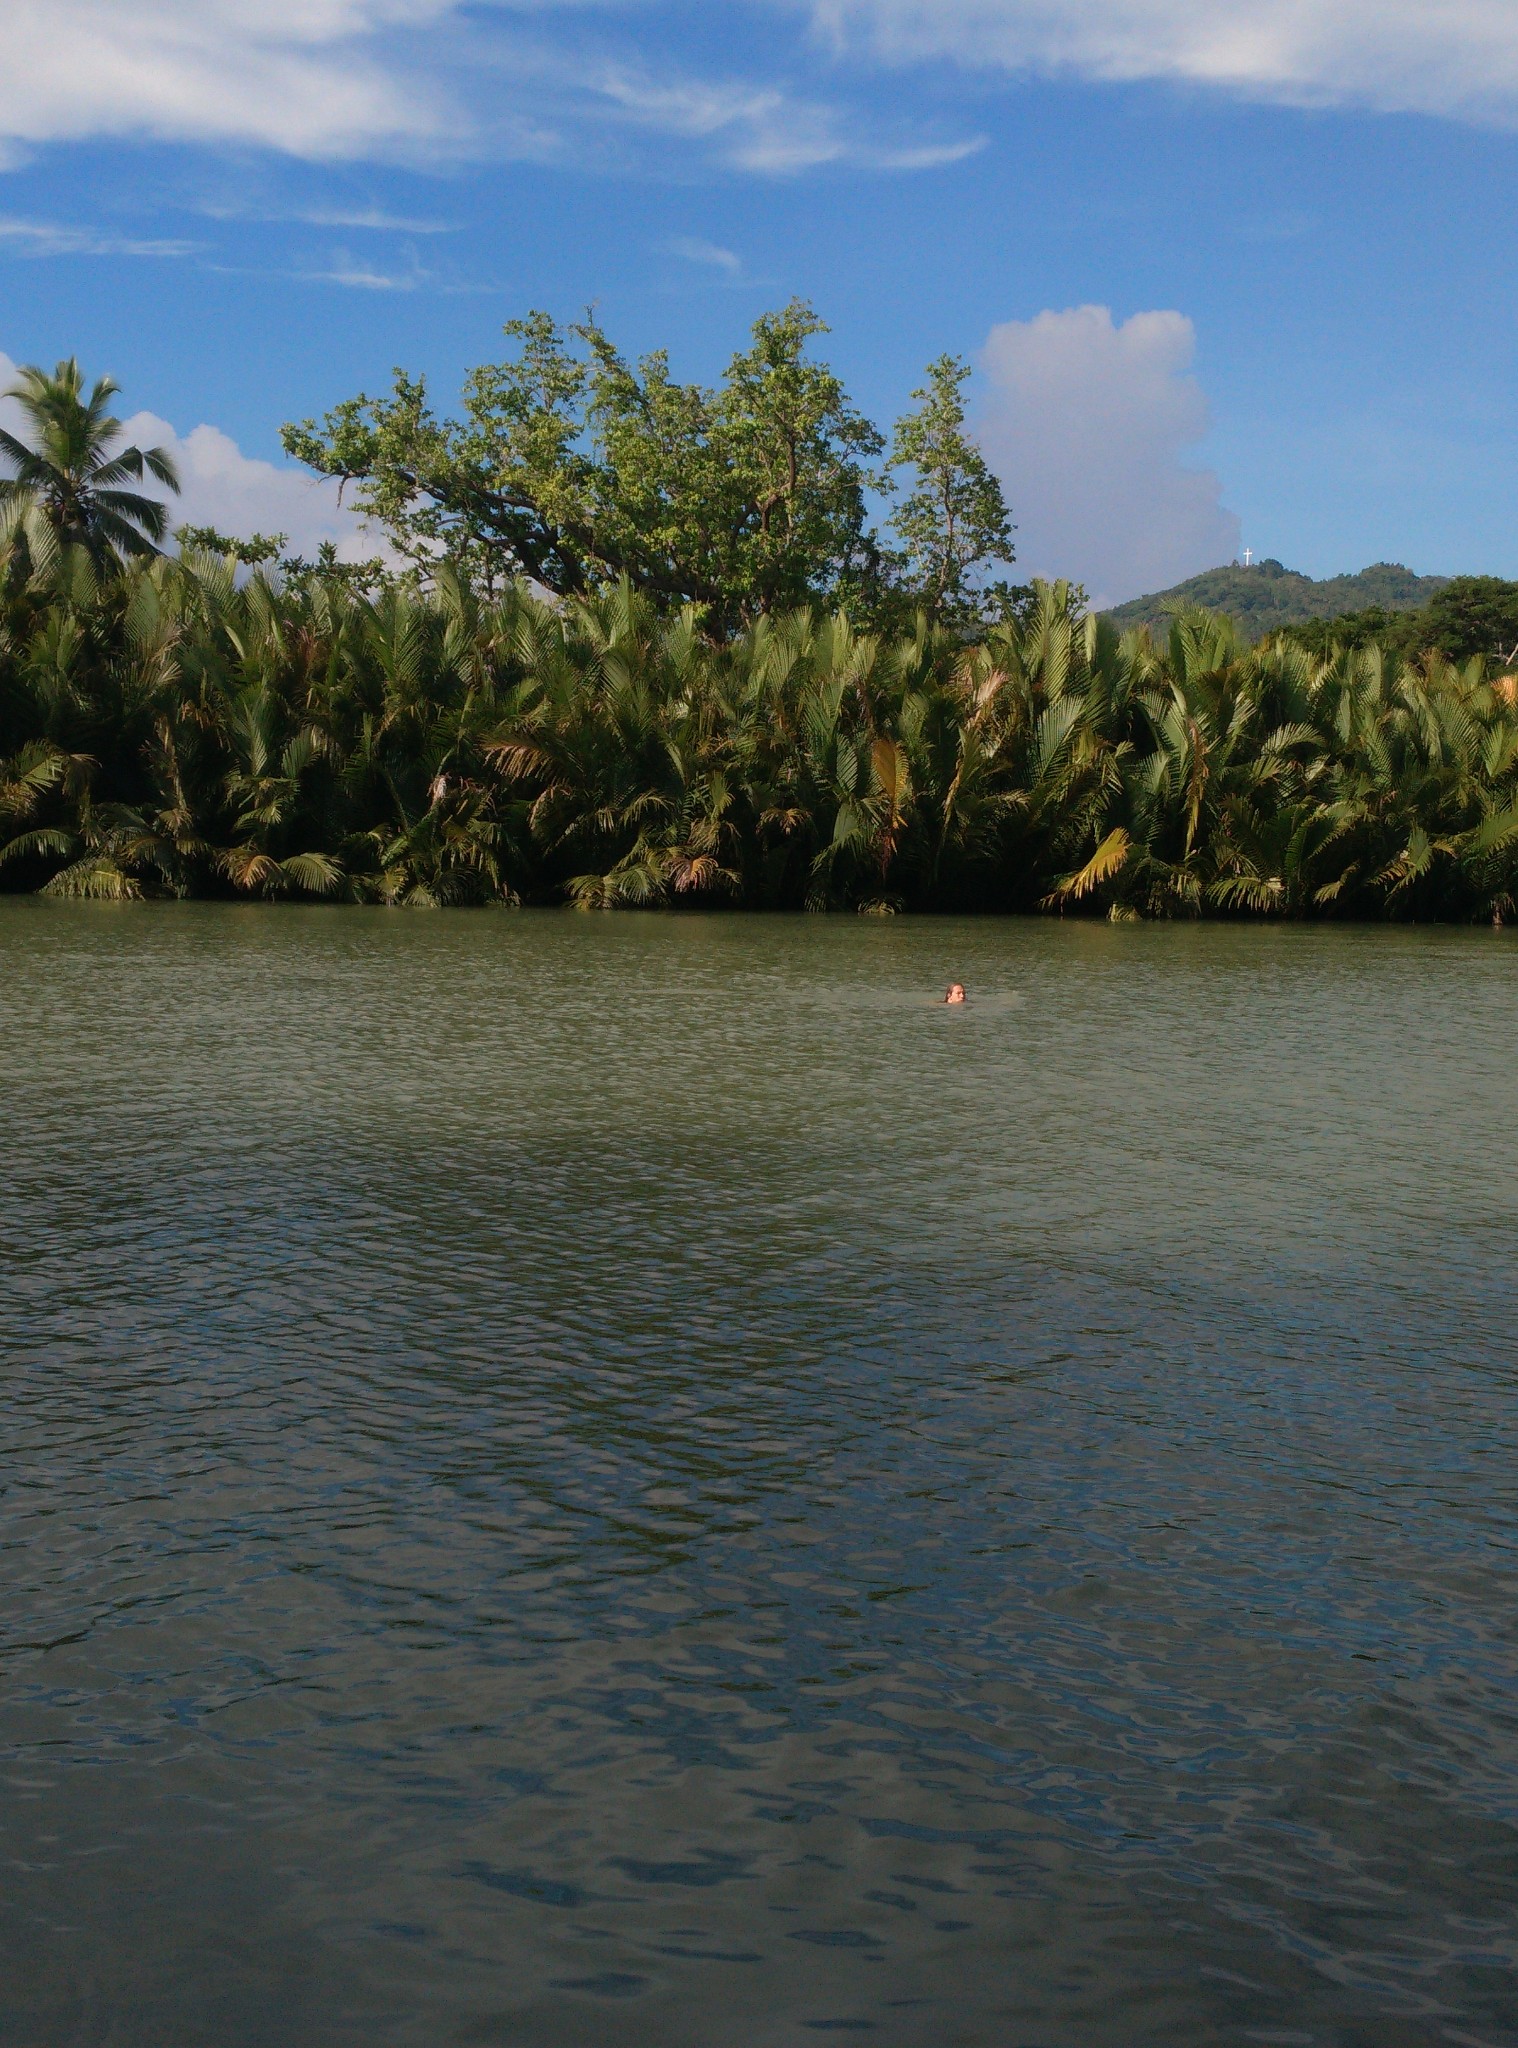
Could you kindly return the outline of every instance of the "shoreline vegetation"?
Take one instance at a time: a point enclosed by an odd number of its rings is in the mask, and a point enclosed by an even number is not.
[[[795,304],[763,319],[717,389],[676,384],[662,354],[629,365],[594,323],[512,322],[513,356],[471,374],[459,419],[435,416],[419,379],[285,430],[288,451],[352,491],[386,544],[383,561],[297,560],[279,538],[182,527],[167,554],[173,465],[162,451],[124,448],[108,380],[88,388],[75,363],[20,374],[23,434],[0,433],[0,889],[89,898],[301,898],[425,906],[497,902],[1071,913],[1112,917],[1284,916],[1503,922],[1518,899],[1518,704],[1512,585],[1454,578],[1422,612],[1313,622],[1248,644],[1230,619],[1196,609],[1123,633],[1068,583],[1011,583],[1013,525],[999,488],[964,429],[964,364],[942,357],[889,438],[860,416],[813,347],[822,323]]]

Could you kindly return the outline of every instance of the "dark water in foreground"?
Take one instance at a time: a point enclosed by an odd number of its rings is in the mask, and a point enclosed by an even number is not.
[[[1347,932],[77,907],[0,901],[0,1064],[6,1149],[0,1493],[0,2041],[32,2048],[435,2048],[454,2043],[763,2048],[841,2035],[909,2048],[1518,2042],[1518,1030],[1518,941],[1469,932]],[[957,1016],[922,999],[955,973],[983,1000]]]

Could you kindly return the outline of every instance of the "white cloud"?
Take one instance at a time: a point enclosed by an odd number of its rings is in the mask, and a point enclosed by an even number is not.
[[[743,268],[742,261],[736,252],[716,244],[693,237],[675,237],[663,245],[666,252],[694,264],[718,269],[733,279],[740,276]]]
[[[839,106],[750,82],[695,79],[663,71],[656,76],[624,66],[608,65],[576,81],[580,95],[598,98],[630,124],[708,144],[710,153],[736,168],[782,177],[833,163],[887,171],[919,171],[957,162],[985,147],[984,135],[941,141],[904,138],[882,140],[876,123],[867,134],[862,123]]]
[[[429,275],[414,264],[406,270],[384,269],[351,255],[347,250],[338,250],[326,267],[309,269],[292,274],[307,282],[328,283],[352,289],[387,292],[408,292],[429,281]]]
[[[0,0],[0,170],[36,144],[108,136],[264,147],[315,160],[408,155],[580,160],[599,131],[635,128],[676,139],[735,167],[773,176],[835,163],[912,172],[954,162],[981,146],[984,138],[875,133],[848,107],[765,80],[692,78],[680,64],[678,15],[663,0],[288,0]],[[1518,123],[1518,0],[1195,0],[769,0],[774,11],[806,18],[843,56],[858,50],[899,65],[945,59],[971,67],[1116,81],[1169,80],[1283,102],[1344,104]],[[560,27],[568,14],[580,17],[572,39]]]
[[[338,503],[337,485],[290,465],[279,465],[245,455],[231,438],[216,427],[203,423],[182,436],[160,416],[143,410],[122,421],[126,444],[164,447],[178,466],[183,489],[172,503],[173,524],[209,525],[234,536],[285,531],[292,551],[311,558],[327,539],[336,545],[340,560],[357,561],[385,552],[379,538],[366,530],[350,507]],[[0,424],[26,439],[29,427],[16,402],[0,398]],[[0,393],[15,383],[17,364],[0,351]]]
[[[582,7],[574,0],[286,0],[0,0],[0,170],[27,146],[101,136],[260,146],[315,160],[402,156],[582,161],[599,137],[636,130],[687,141],[699,152],[740,169],[779,176],[841,161],[878,169],[920,170],[957,160],[983,142],[905,133],[879,138],[840,107],[763,80],[694,77],[666,49],[650,54],[665,9],[627,0]],[[563,38],[553,24],[570,11],[602,18],[596,29]],[[607,17],[626,17],[637,41],[609,36]]]
[[[167,422],[144,412],[123,423],[132,442],[166,447],[177,463],[183,488],[172,510],[176,524],[210,525],[235,536],[285,531],[292,551],[313,557],[322,542],[332,540],[342,560],[360,560],[381,551],[375,538],[365,533],[351,509],[338,505],[336,485],[299,469],[246,456],[229,436],[214,426],[202,423],[181,438]]]
[[[935,169],[963,161],[987,148],[989,138],[983,135],[976,135],[956,141],[939,144],[910,145],[896,148],[885,147],[869,152],[859,152],[857,160],[867,167],[885,170],[910,171]]]
[[[971,66],[1081,75],[1107,81],[1172,80],[1288,102],[1358,104],[1386,111],[1410,111],[1507,121],[1518,117],[1518,7],[1513,0],[1251,0],[1230,7],[1217,0],[809,0],[817,28],[841,49],[860,42],[888,61],[906,63],[944,57]]]
[[[232,535],[245,536],[255,532],[286,532],[292,552],[313,557],[324,540],[334,542],[341,560],[362,560],[383,550],[375,536],[366,533],[356,515],[338,501],[336,484],[289,465],[278,465],[245,455],[230,437],[212,425],[200,424],[181,438],[167,422],[145,412],[123,422],[129,438],[138,445],[166,446],[178,465],[183,488],[172,513],[176,524],[210,525]]]
[[[1234,557],[1240,522],[1222,506],[1217,475],[1184,466],[1184,457],[1208,428],[1206,398],[1191,371],[1196,342],[1192,323],[1178,312],[1143,312],[1116,326],[1107,307],[1088,306],[995,327],[981,360],[989,390],[979,420],[979,439],[988,460],[1001,478],[1019,528],[1019,570],[1022,575],[1065,576],[1084,582],[1099,606],[1158,589]]]
[[[25,255],[40,257],[61,256],[112,256],[162,258],[179,258],[194,254],[199,244],[184,239],[129,237],[71,225],[29,221],[0,217],[0,247]]]
[[[424,70],[404,69],[385,50],[390,36],[434,25],[455,10],[456,0],[5,0],[0,9],[0,139],[15,144],[110,134],[252,143],[313,157],[343,157],[394,145],[435,143],[449,131],[442,93]]]
[[[460,231],[458,224],[424,218],[393,215],[380,208],[330,209],[284,209],[223,203],[201,202],[194,210],[207,219],[230,222],[289,223],[313,227],[433,236],[456,234]]]
[[[762,172],[786,174],[834,162],[851,153],[835,110],[825,104],[797,100],[777,89],[749,84],[660,76],[656,78],[621,67],[608,66],[587,83],[608,106],[636,125],[714,145],[718,153],[738,167]]]

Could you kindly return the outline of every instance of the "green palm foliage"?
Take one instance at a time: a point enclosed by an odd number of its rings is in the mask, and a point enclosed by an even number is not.
[[[1430,657],[1409,664],[1365,645],[1319,655],[1280,640],[1247,650],[1216,617],[1182,616],[1163,643],[1083,616],[1078,591],[1052,584],[976,643],[928,619],[886,635],[807,607],[769,613],[730,637],[622,581],[580,598],[548,599],[523,581],[477,591],[455,570],[365,593],[329,576],[290,577],[193,550],[178,558],[91,545],[78,522],[52,549],[0,545],[0,887],[106,899],[186,895],[430,905],[569,901],[590,908],[690,904],[866,910],[953,908],[1133,917],[1219,916],[1508,918],[1518,900],[1518,678]]]
[[[0,535],[21,536],[36,565],[49,565],[60,549],[78,545],[98,563],[111,555],[128,558],[152,554],[168,533],[168,510],[163,501],[127,487],[150,476],[175,493],[181,488],[173,460],[162,448],[119,447],[123,427],[107,408],[119,389],[110,377],[97,380],[87,395],[79,362],[69,357],[50,374],[35,366],[24,367],[5,395],[18,403],[32,432],[29,442],[0,428],[0,452],[15,474],[0,480]]]

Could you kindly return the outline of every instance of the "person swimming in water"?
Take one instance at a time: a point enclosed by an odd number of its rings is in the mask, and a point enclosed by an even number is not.
[[[944,1000],[945,1004],[953,1006],[964,1004],[967,1000],[966,990],[962,983],[954,982],[949,987]]]

